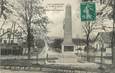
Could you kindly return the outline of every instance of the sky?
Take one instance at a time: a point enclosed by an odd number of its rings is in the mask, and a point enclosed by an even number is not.
[[[49,5],[50,4],[62,4],[62,7],[60,9],[63,11],[46,11],[46,15],[47,15],[49,19],[52,23],[48,24],[48,29],[49,33],[48,31],[48,36],[53,37],[64,37],[63,24],[65,16],[65,8],[67,4],[70,4],[72,8],[72,34],[73,38],[80,38],[84,37],[84,33],[82,27],[83,24],[84,26],[84,22],[81,22],[80,15],[80,4],[81,0],[44,0],[43,4],[45,7]],[[108,24],[112,24],[112,21],[111,21],[107,19],[104,21],[104,25],[105,23],[107,26],[111,26]],[[16,21],[20,23],[18,18],[17,20],[16,18],[11,16],[9,19],[10,19],[10,21],[13,21],[18,20]],[[10,28],[11,26],[12,22],[11,24],[8,20],[8,22],[6,22],[7,25],[3,27],[5,28],[9,26]],[[11,0],[10,2],[18,7],[18,2],[17,5],[15,1],[17,0]],[[0,24],[2,24],[4,20],[0,19]],[[98,4],[96,9],[99,9],[100,5],[99,7]],[[49,10],[51,8],[50,6]],[[110,9],[109,7],[108,9]]]
[[[80,8],[79,10],[80,4],[80,0],[44,0],[45,7],[46,6],[49,4],[54,4],[55,3],[59,4],[63,4],[63,7],[61,9],[64,11],[48,11],[46,12],[49,19],[50,20],[54,23],[50,23],[48,26],[48,32],[49,30],[48,36],[55,37],[64,37],[63,33],[64,33],[63,29],[63,25],[65,14],[65,8],[67,4],[70,4],[72,8],[72,36],[75,37],[80,37],[84,35],[80,33],[82,33],[82,29],[80,28],[82,28],[80,18]]]
[[[83,22],[81,22],[80,15],[80,6],[81,0],[44,0],[44,5],[47,6],[49,4],[53,4],[57,3],[59,4],[63,4],[65,5],[61,8],[64,10],[65,10],[66,5],[69,4],[71,5],[72,9],[72,37],[75,38],[80,38],[84,37],[84,32],[82,28],[82,25],[86,24]],[[48,36],[60,37],[64,37],[63,24],[65,15],[65,11],[57,11],[58,12],[54,11],[47,11],[47,15],[49,18],[53,23],[52,23],[48,25],[48,29],[49,31]],[[112,27],[112,20],[110,20],[107,18],[105,18],[103,22],[103,25],[106,26]],[[108,29],[106,28],[107,31],[105,31],[101,29],[96,30],[93,34],[95,35],[93,35],[94,37],[97,33],[98,32],[107,32],[112,30],[108,28]],[[97,11],[101,9],[102,9],[103,5],[99,6],[100,4],[99,5],[98,0],[96,2],[96,9]],[[105,13],[107,11],[111,11],[111,9],[112,8],[108,7],[105,9]],[[100,28],[100,24],[102,23],[98,22],[97,23],[99,26]],[[100,18],[99,21],[101,21]],[[98,20],[97,18],[96,20]]]

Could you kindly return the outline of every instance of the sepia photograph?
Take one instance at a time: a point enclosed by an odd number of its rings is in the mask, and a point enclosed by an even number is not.
[[[0,73],[115,73],[115,0],[0,0]]]

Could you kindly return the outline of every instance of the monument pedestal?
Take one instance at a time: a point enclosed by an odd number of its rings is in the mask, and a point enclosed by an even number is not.
[[[62,44],[62,55],[63,59],[62,60],[63,63],[77,63],[77,56],[75,54],[75,45],[74,44],[65,42],[65,43]]]
[[[75,51],[75,45],[71,43],[64,42],[62,45],[62,53],[74,53]]]

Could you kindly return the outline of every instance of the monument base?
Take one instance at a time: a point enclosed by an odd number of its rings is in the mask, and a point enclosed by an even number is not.
[[[68,44],[70,45],[66,44],[67,45],[63,44],[62,45],[62,53],[74,53],[75,51],[75,45],[73,44]]]
[[[77,57],[76,59],[77,56],[75,54],[75,45],[73,44],[62,44],[62,62],[65,63],[77,63]]]

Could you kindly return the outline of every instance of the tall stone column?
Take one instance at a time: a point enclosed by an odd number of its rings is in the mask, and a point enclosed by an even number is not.
[[[71,6],[69,5],[66,6],[65,15],[64,28],[64,43],[71,42],[72,42],[72,15]]]
[[[64,40],[62,44],[62,52],[74,52],[74,45],[72,41],[72,10],[71,5],[68,4],[65,9],[65,17],[63,29],[64,31]]]

